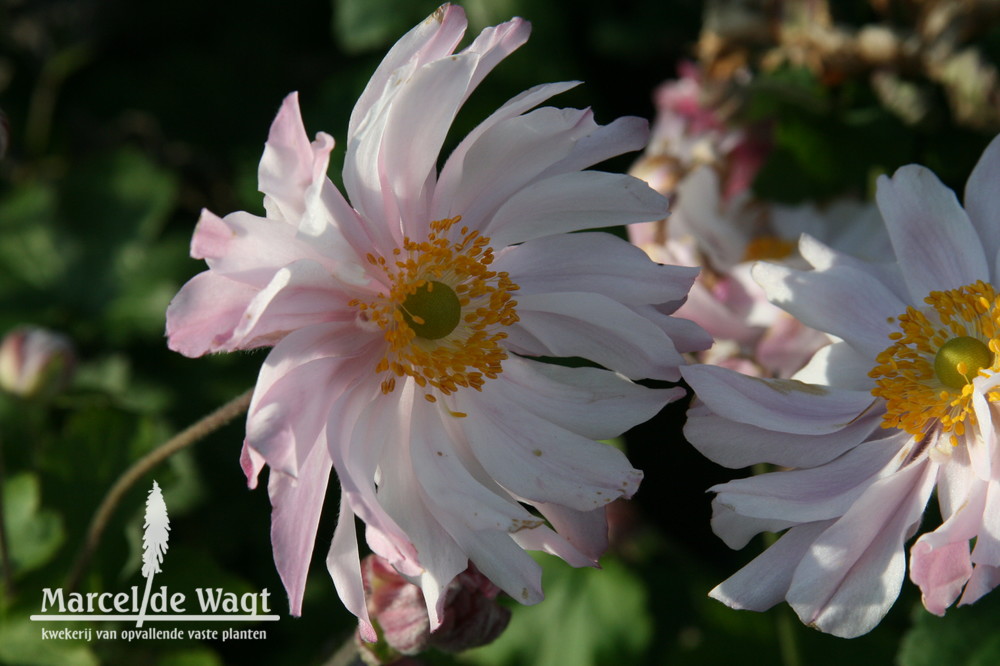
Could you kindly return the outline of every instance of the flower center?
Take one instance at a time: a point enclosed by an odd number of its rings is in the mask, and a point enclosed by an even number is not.
[[[452,228],[461,217],[431,222],[428,240],[417,242],[405,237],[401,248],[394,249],[391,258],[368,254],[367,261],[384,273],[390,291],[378,293],[372,302],[351,301],[368,318],[384,330],[387,351],[374,370],[389,375],[381,383],[382,392],[387,394],[394,390],[396,377],[410,376],[420,387],[432,387],[446,396],[461,387],[471,387],[479,391],[487,379],[497,378],[507,353],[499,343],[508,336],[502,329],[518,320],[512,293],[518,289],[506,273],[489,270],[494,257],[488,238],[463,226],[453,241]],[[435,394],[429,392],[424,395],[429,402],[436,402]]]
[[[446,284],[435,280],[426,282],[407,297],[399,307],[406,323],[413,331],[417,337],[429,340],[437,340],[450,334],[459,324],[462,312],[461,302],[455,291]]]
[[[919,441],[938,424],[944,433],[950,433],[951,444],[957,446],[968,425],[976,423],[972,400],[974,379],[1000,369],[1000,300],[992,285],[980,281],[957,289],[931,292],[924,300],[931,307],[920,310],[910,307],[897,318],[899,330],[888,334],[893,343],[877,356],[878,365],[868,374],[877,380],[871,394],[886,399],[886,410],[881,427],[904,429]],[[986,397],[991,402],[1000,402],[1000,392],[990,391]]]
[[[981,369],[988,367],[993,363],[993,354],[983,342],[967,335],[948,339],[937,351],[934,361],[934,371],[940,382],[951,389],[961,389],[975,377]]]

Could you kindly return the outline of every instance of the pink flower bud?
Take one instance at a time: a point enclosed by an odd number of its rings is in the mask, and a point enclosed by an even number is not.
[[[9,332],[0,344],[0,389],[21,397],[30,398],[49,396],[63,390],[69,383],[73,375],[76,360],[71,341],[64,336],[42,328],[31,326],[21,326]]]
[[[492,642],[502,633],[510,620],[510,611],[496,603],[495,598],[501,590],[472,566],[454,578],[444,591],[445,605],[442,624],[432,634],[422,590],[397,572],[385,560],[375,555],[370,555],[362,561],[362,574],[369,612],[379,631],[379,643],[373,644],[358,640],[362,658],[369,664],[394,664],[399,655],[415,655],[431,647],[450,652],[457,652]]]

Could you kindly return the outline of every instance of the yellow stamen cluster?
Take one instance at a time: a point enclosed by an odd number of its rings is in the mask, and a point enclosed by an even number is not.
[[[1000,370],[1000,298],[990,284],[980,281],[957,289],[931,292],[924,300],[931,307],[920,311],[910,306],[897,320],[900,330],[890,333],[891,345],[877,356],[878,365],[868,375],[878,380],[872,394],[887,401],[882,428],[901,428],[920,441],[939,424],[942,434],[949,434],[952,445],[957,446],[967,427],[976,424],[972,401],[974,379]],[[1000,402],[1000,392],[990,391],[986,397],[991,402]]]
[[[380,292],[372,302],[351,301],[351,305],[359,308],[363,316],[383,329],[388,349],[374,370],[389,375],[381,383],[382,393],[387,394],[394,390],[397,377],[411,376],[419,387],[431,387],[448,396],[462,386],[480,390],[486,380],[495,378],[501,373],[501,362],[508,356],[499,343],[508,336],[501,328],[518,321],[512,293],[518,289],[506,273],[489,270],[494,257],[488,238],[466,227],[460,228],[457,240],[452,240],[452,228],[461,217],[431,222],[427,239],[419,242],[404,237],[402,248],[395,248],[390,258],[368,254],[367,261],[383,271],[391,287],[388,294]],[[416,303],[421,303],[446,289],[446,299],[456,296],[461,311],[457,321],[451,320],[450,308],[421,307],[422,317],[411,311]],[[438,311],[450,321],[424,321]],[[434,403],[437,397],[427,392],[425,399]]]

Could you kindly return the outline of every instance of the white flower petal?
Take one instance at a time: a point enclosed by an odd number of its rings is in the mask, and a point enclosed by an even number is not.
[[[486,225],[484,232],[496,246],[501,247],[545,236],[583,230],[655,220],[667,216],[668,200],[642,181],[627,175],[590,171],[584,171],[553,176],[537,182],[506,198]]]
[[[923,534],[913,545],[910,552],[910,579],[921,588],[924,606],[932,613],[940,615],[959,597],[973,570],[969,549],[969,540],[976,536],[983,521],[986,492],[986,483],[978,482],[965,489],[965,501],[959,509],[945,520],[943,524],[932,532]]]
[[[799,434],[780,432],[738,422],[715,414],[703,404],[690,408],[684,430],[685,438],[704,455],[716,463],[732,468],[742,468],[761,462],[787,467],[811,467],[829,462],[856,446],[880,427],[881,415],[877,412],[867,413],[846,427],[827,434]]]
[[[793,573],[797,564],[808,550],[816,538],[832,521],[824,521],[793,527],[763,553],[711,591],[709,596],[724,603],[732,608],[744,610],[765,611],[783,600],[791,583]]]
[[[378,639],[368,613],[362,581],[354,513],[346,495],[342,490],[338,520],[326,560],[327,568],[340,598],[347,609],[359,618],[359,631],[363,641],[374,642]]]
[[[872,485],[847,513],[816,539],[796,569],[786,598],[803,622],[840,637],[849,638],[867,633],[880,621],[897,597],[905,572],[904,542],[919,521],[935,482],[937,466],[924,460],[912,464]]]
[[[964,205],[970,220],[981,240],[986,259],[990,262],[994,275],[1000,276],[1000,267],[996,264],[1000,250],[1000,194],[996,186],[1000,179],[1000,138],[994,138],[984,152],[970,175],[965,188]]]
[[[352,137],[358,130],[358,126],[365,120],[373,106],[388,94],[401,77],[400,69],[404,75],[426,63],[446,56],[452,53],[464,35],[467,23],[464,11],[459,5],[445,4],[398,40],[389,51],[373,74],[353,109],[348,128],[348,137]]]
[[[312,446],[296,479],[273,469],[269,478],[268,491],[272,505],[271,538],[275,563],[283,584],[288,594],[291,614],[297,616],[301,614],[302,599],[331,468],[331,463],[324,446]]]
[[[649,420],[666,404],[685,395],[684,389],[650,389],[634,383],[622,376],[602,369],[592,368],[571,368],[514,357],[504,360],[502,380],[489,388],[501,399],[508,402],[517,413],[531,413],[589,439],[607,439],[618,436],[633,425]]]
[[[897,451],[884,440],[876,440],[859,445],[838,458],[820,467],[762,474],[714,486],[709,490],[716,493],[716,501],[745,516],[803,523],[836,518],[844,514],[870,485],[887,472],[894,470],[898,463],[889,464],[896,456]]]
[[[867,411],[873,401],[871,393],[806,384],[794,380],[762,379],[741,374],[719,367],[700,365],[683,367],[682,374],[702,401],[715,413],[727,415],[735,421],[775,431],[797,434],[822,435],[838,431],[848,427]]]
[[[699,270],[695,268],[659,265],[651,261],[643,251],[617,237],[607,233],[578,233],[539,238],[502,250],[492,266],[493,270],[504,271],[515,277],[520,290],[518,294],[590,291],[603,294],[624,303],[644,304],[677,301],[685,298]]]
[[[518,314],[520,321],[510,327],[506,346],[515,351],[529,355],[586,358],[633,379],[650,377],[675,381],[679,378],[677,367],[683,360],[666,334],[657,326],[631,309],[609,298],[593,293],[565,292],[557,294],[527,294],[518,298]]]
[[[462,216],[463,224],[473,228],[482,229],[498,208],[518,191],[536,181],[544,169],[568,153],[574,141],[587,134],[596,126],[589,111],[584,110],[544,107],[522,115],[503,120],[485,130],[468,149],[461,165],[455,164],[456,177],[460,184],[450,195],[445,206],[434,204],[433,209],[440,212],[443,217]]]
[[[711,525],[714,533],[729,547],[733,549],[740,549],[746,546],[752,538],[763,532],[778,533],[790,527],[797,526],[797,522],[793,521],[745,516],[734,511],[731,507],[721,503],[717,499],[712,501],[712,510]]]
[[[896,327],[888,320],[904,312],[907,306],[879,282],[872,280],[871,275],[847,265],[836,266],[826,270],[800,271],[784,266],[760,262],[753,267],[753,278],[765,289],[769,300],[794,316],[808,326],[841,338],[862,354],[873,359],[892,343],[888,336]],[[858,298],[857,294],[864,294],[865,298]]]
[[[166,315],[166,330],[169,348],[190,357],[197,357],[211,352],[232,350],[229,343],[236,328],[240,323],[251,301],[258,292],[254,287],[217,274],[211,271],[204,271],[188,281],[170,302]]]
[[[910,290],[912,303],[920,304],[930,291],[952,289],[990,278],[990,273],[979,238],[967,215],[958,202],[953,192],[946,188],[931,171],[919,165],[908,165],[897,170],[891,179],[885,176],[879,177],[876,198],[890,235],[899,264]]]
[[[519,412],[520,404],[511,400],[498,381],[486,385],[481,393],[459,392],[453,397],[457,409],[468,415],[458,423],[472,451],[489,475],[510,492],[531,502],[556,503],[581,511],[597,509],[620,496],[630,497],[635,490],[643,474],[631,467],[624,455],[615,448],[578,435],[530,412]]]

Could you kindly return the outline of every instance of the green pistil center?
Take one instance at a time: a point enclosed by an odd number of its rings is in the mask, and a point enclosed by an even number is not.
[[[406,322],[418,337],[430,340],[440,339],[448,335],[458,326],[461,316],[461,303],[455,291],[446,284],[436,281],[427,281],[405,299],[400,309]]]
[[[991,366],[993,362],[993,354],[986,344],[975,338],[967,336],[953,338],[944,343],[938,350],[934,360],[934,371],[940,381],[946,386],[953,389],[960,389],[976,377],[980,369]]]

